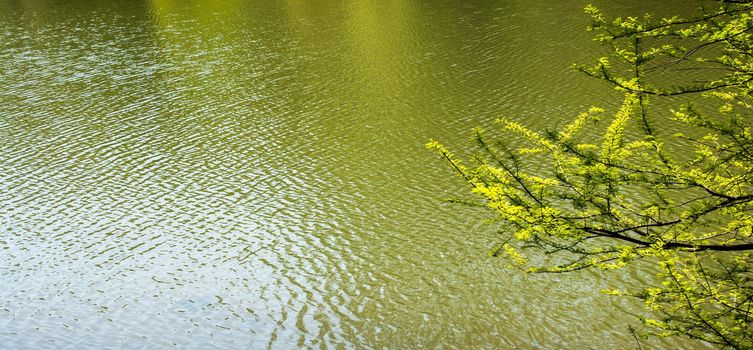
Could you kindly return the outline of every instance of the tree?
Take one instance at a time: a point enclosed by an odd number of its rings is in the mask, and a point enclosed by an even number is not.
[[[625,94],[620,109],[608,119],[601,108],[591,108],[557,131],[536,131],[510,119],[497,120],[503,135],[490,137],[481,128],[473,131],[478,151],[468,166],[436,141],[426,145],[447,161],[495,214],[495,222],[501,225],[502,242],[491,251],[492,256],[505,255],[531,272],[567,272],[586,268],[619,269],[641,259],[656,263],[660,283],[637,291],[612,291],[608,293],[641,297],[654,316],[641,318],[654,335],[669,336],[678,334],[735,349],[753,349],[753,169],[753,38],[753,3],[741,0],[723,0],[702,4],[696,16],[689,18],[676,17],[656,19],[650,16],[607,19],[595,6],[586,7],[596,39],[608,48],[609,56],[599,58],[593,66],[576,66],[584,74],[604,81]],[[681,123],[683,134],[665,135],[657,123]],[[666,114],[651,108],[659,103],[673,103],[682,99],[689,101]],[[598,141],[581,131],[601,126],[605,128]]]

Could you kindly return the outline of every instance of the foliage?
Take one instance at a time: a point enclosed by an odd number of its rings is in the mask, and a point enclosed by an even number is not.
[[[496,221],[504,226],[503,241],[491,254],[504,255],[533,272],[567,272],[585,268],[618,269],[640,259],[656,262],[661,283],[638,292],[610,291],[614,294],[628,294],[641,297],[657,317],[642,319],[657,335],[683,335],[736,349],[753,348],[753,211],[753,130],[750,125],[753,118],[753,5],[748,1],[726,0],[703,5],[695,18],[628,17],[609,20],[594,6],[585,7],[597,40],[607,46],[610,56],[599,58],[594,66],[577,66],[581,72],[607,82],[625,95],[621,107],[611,118],[605,118],[603,109],[593,107],[559,130],[539,132],[507,118],[497,121],[505,137],[487,137],[484,131],[476,128],[473,135],[479,151],[468,167],[437,141],[426,145],[447,161],[495,213]],[[672,111],[671,118],[682,125],[683,134],[665,136],[657,126],[673,122],[649,108],[660,99],[679,99],[694,101]],[[530,254],[549,258],[544,266],[537,266],[526,257]],[[593,140],[584,129],[592,133],[600,124],[605,126],[599,140]]]

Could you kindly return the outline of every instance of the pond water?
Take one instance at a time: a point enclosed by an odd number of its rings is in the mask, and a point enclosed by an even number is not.
[[[443,204],[443,198],[468,192],[447,166],[422,147],[433,138],[462,153],[470,148],[469,131],[504,114],[539,128],[559,126],[590,105],[614,106],[620,100],[609,88],[567,69],[571,63],[588,63],[604,52],[585,30],[584,1],[321,1],[161,0],[120,2],[35,0],[0,0],[0,329],[0,349],[162,348],[393,348],[636,348],[627,326],[639,324],[628,312],[642,312],[640,302],[603,296],[598,290],[649,280],[653,272],[636,268],[609,274],[590,271],[565,275],[526,275],[485,254],[496,241],[495,227],[482,223],[489,213]],[[689,3],[640,1],[606,7],[613,11],[671,10]],[[674,339],[641,341],[644,347],[689,347],[701,345]]]

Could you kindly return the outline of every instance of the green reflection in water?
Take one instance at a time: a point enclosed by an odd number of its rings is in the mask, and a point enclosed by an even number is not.
[[[611,95],[601,86],[567,70],[571,63],[589,61],[594,52],[572,48],[591,45],[578,2],[406,1],[170,1],[127,2],[0,0],[0,74],[5,88],[0,93],[0,245],[0,281],[1,319],[0,347],[44,347],[51,340],[64,347],[79,341],[95,346],[203,347],[490,348],[631,347],[634,341],[622,325],[634,319],[622,312],[636,305],[599,296],[598,289],[651,277],[639,269],[616,275],[525,276],[505,268],[505,262],[483,255],[495,240],[494,228],[482,225],[483,214],[441,205],[441,198],[466,191],[448,170],[422,149],[430,137],[461,148],[467,144],[468,130],[504,114],[543,128],[558,125],[593,103],[610,103]]]

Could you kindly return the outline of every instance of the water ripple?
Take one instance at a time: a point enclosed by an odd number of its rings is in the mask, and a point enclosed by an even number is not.
[[[504,262],[483,255],[494,240],[493,228],[482,225],[483,214],[441,205],[440,198],[466,190],[421,147],[430,137],[456,145],[466,145],[466,130],[497,118],[502,110],[536,126],[550,126],[580,112],[578,89],[562,89],[573,76],[563,69],[578,58],[561,54],[588,38],[576,9],[563,9],[552,1],[502,4],[482,2],[314,3],[243,2],[178,4],[170,1],[112,4],[83,1],[68,5],[47,1],[24,4],[0,0],[0,148],[0,328],[0,348],[75,348],[547,348],[634,344],[628,333],[606,326],[632,320],[624,314],[602,311],[629,309],[595,293],[608,284],[649,278],[640,269],[628,276],[577,275],[557,280],[519,275],[504,268]],[[564,119],[540,118],[544,112],[561,114]]]

